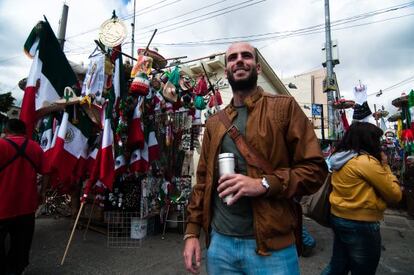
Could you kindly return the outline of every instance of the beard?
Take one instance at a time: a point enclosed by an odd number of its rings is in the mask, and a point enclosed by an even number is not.
[[[249,91],[257,86],[258,75],[257,70],[253,69],[250,74],[248,78],[242,80],[238,80],[236,81],[232,72],[229,72],[227,77],[228,79],[229,84],[232,88],[233,91]]]

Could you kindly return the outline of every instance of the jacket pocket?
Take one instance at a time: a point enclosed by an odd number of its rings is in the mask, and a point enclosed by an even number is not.
[[[289,233],[293,231],[297,224],[295,216],[292,207],[288,201],[284,200],[264,199],[263,198],[257,201],[256,216],[256,230],[260,230],[261,233],[264,238],[271,238],[277,235],[284,235]]]

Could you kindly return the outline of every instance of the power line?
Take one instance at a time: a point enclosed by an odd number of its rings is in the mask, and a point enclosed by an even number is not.
[[[135,15],[139,15],[137,14],[147,11],[145,10],[149,10],[154,7],[164,2],[169,1],[167,0],[162,0],[156,3],[151,5],[144,8],[139,11],[133,11],[129,14],[124,17],[123,19],[126,19],[128,17],[133,17]]]
[[[224,38],[217,38],[208,40],[198,41],[197,42],[193,41],[177,43],[153,43],[154,45],[180,47],[184,46],[187,47],[205,45],[219,45],[231,43],[233,39],[243,39],[250,42],[258,42],[275,39],[282,39],[319,33],[323,31],[324,26],[320,24],[313,26],[287,31],[276,32],[243,36],[236,36]],[[367,18],[388,12],[394,11],[412,6],[414,2],[403,4],[369,12],[335,21],[331,24],[335,26],[346,24],[350,22],[354,22],[358,20],[362,20]],[[340,28],[334,28],[334,30],[340,30],[387,21],[412,15],[414,14],[408,14],[406,15],[389,18],[377,21],[364,23],[356,25],[347,26]],[[203,9],[216,4],[217,2],[214,3],[198,9]],[[197,22],[206,20],[212,18],[210,17],[195,21]],[[80,47],[71,50],[84,49],[87,47]],[[217,14],[211,17],[220,16],[222,14]],[[226,7],[227,8],[235,7],[235,5]],[[233,9],[226,12],[227,13],[237,9]],[[242,4],[251,1],[246,1],[241,3]],[[178,27],[185,27],[187,24]],[[239,9],[245,7],[245,6],[239,7]],[[171,31],[169,29],[163,32]],[[194,21],[190,24],[196,23]],[[257,2],[252,4],[259,3]],[[214,12],[210,12],[209,14]]]
[[[156,26],[158,24],[163,23],[180,18],[186,15],[199,11],[204,9],[209,8],[217,4],[219,4],[227,1],[229,0],[221,0],[216,2],[215,2],[212,4],[207,5],[200,8],[198,8],[194,10],[189,11],[182,14],[165,19],[156,23],[151,24],[143,27],[139,29],[146,29],[150,27]]]
[[[288,31],[282,31],[259,34],[248,35],[244,36],[238,36],[219,38],[212,39],[199,41],[192,41],[176,43],[159,43],[159,44],[172,46],[177,45],[189,46],[193,44],[198,46],[203,44],[206,45],[215,45],[226,44],[242,39],[246,41],[252,42],[256,42],[278,38],[283,38],[311,34],[319,33],[320,31],[324,31],[324,25],[322,24],[312,26]],[[334,21],[332,22],[331,26],[337,26],[346,24],[350,22],[354,22],[358,20],[362,20],[367,18],[388,12],[394,11],[397,9],[407,8],[414,5],[414,1],[410,5],[406,5],[402,7],[394,7],[383,10],[379,13],[378,11],[370,12],[373,14],[368,17],[367,13]],[[334,28],[334,30],[339,30],[357,26],[372,24],[413,15],[412,13],[407,15],[399,16],[381,20],[377,21],[364,23],[360,25],[356,25],[339,28]],[[219,41],[224,40],[226,41]]]
[[[176,43],[163,43],[159,42],[153,44],[160,46],[183,47],[194,47],[212,45],[226,45],[239,40],[228,40],[226,41],[222,41],[206,43],[200,41]],[[324,32],[324,30],[314,30],[306,32],[281,35],[277,35],[269,37],[265,37],[254,39],[243,39],[243,41],[250,42],[261,42],[269,40],[279,39],[280,40],[288,38],[297,37],[308,35],[316,34]],[[414,15],[414,13],[405,15],[393,17],[381,20],[342,27],[338,28],[334,28],[331,30],[341,30],[353,28],[368,25],[379,23],[401,18]]]
[[[177,22],[161,27],[157,27],[157,29],[163,29],[172,27],[198,18],[210,15],[213,15],[211,16],[190,22],[186,24],[182,25],[169,29],[159,32],[159,34],[165,33],[174,30],[193,24],[200,22],[231,12],[247,7],[261,3],[266,1],[268,0],[261,0],[254,2],[255,0],[248,0],[240,3],[234,4],[233,4],[224,8],[219,9],[200,15]],[[140,34],[145,34],[153,31],[151,30],[148,31]],[[254,3],[248,4],[246,3],[252,2]]]
[[[414,75],[410,77],[401,81],[386,88],[382,89],[378,92],[373,93],[369,94],[368,95],[368,96],[375,95],[382,95],[382,93],[391,91],[396,89],[400,87],[409,83],[414,82]]]
[[[201,17],[209,15],[214,14],[214,15],[198,20],[179,26],[159,32],[157,33],[160,34],[165,33],[174,30],[196,23],[203,21],[222,15],[254,5],[255,5],[268,0],[261,0],[248,4],[247,3],[251,2],[256,0],[248,0],[241,3],[235,4],[228,6],[223,9],[216,10],[212,12],[209,12],[205,14],[201,15]],[[184,23],[194,19],[200,17],[200,14],[199,16],[173,23],[163,27],[158,28],[163,29],[172,27],[178,24]],[[142,33],[140,33],[140,35],[153,32],[153,30],[149,30],[149,31]],[[207,6],[204,7],[207,8],[212,6],[215,4],[211,4]],[[218,12],[223,11],[220,13]],[[223,2],[225,1],[220,1]]]
[[[140,11],[135,13],[135,16],[142,15],[149,13],[153,11],[158,10],[171,5],[179,2],[183,0],[176,0],[170,3],[165,4],[160,7],[159,7],[152,9],[149,10],[145,12],[142,11],[152,7],[153,7],[163,2],[167,1],[169,0],[163,0],[159,2],[147,7]],[[81,33],[80,33],[67,37],[66,40],[75,38],[76,37],[81,36],[94,31],[98,30],[101,27],[97,27],[90,29]],[[127,17],[120,17],[119,19],[123,21],[125,21],[130,18],[132,18],[132,16],[130,15],[125,16]]]
[[[120,19],[125,21],[133,17],[133,16],[137,16],[149,13],[153,11],[155,11],[168,6],[172,5],[181,1],[183,0],[176,0],[170,3],[167,3],[159,7],[155,8],[152,9],[145,12],[140,11],[125,17],[121,17]],[[155,4],[151,6],[155,6],[157,4]],[[165,1],[160,1],[163,2]]]

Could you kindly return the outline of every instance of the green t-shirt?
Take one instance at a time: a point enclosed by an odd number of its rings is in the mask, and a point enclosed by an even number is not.
[[[213,196],[213,209],[212,228],[218,232],[225,235],[241,237],[253,237],[254,233],[253,224],[253,216],[250,197],[242,197],[234,204],[230,206],[224,203],[224,201],[218,196],[217,187],[217,183],[216,183]],[[236,173],[247,175],[246,161],[242,156],[230,136],[227,133],[222,140],[221,153],[232,153],[235,155],[236,165]],[[245,135],[245,127],[246,125],[248,112],[246,106],[236,108],[238,114],[233,123],[239,130],[241,134]]]

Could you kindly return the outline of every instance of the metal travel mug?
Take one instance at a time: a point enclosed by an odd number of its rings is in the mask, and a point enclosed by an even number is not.
[[[235,172],[235,157],[233,153],[223,153],[219,154],[218,159],[219,173],[220,177],[225,174],[234,174]],[[223,198],[223,201],[227,204],[229,200],[233,197],[233,194],[230,194]]]

